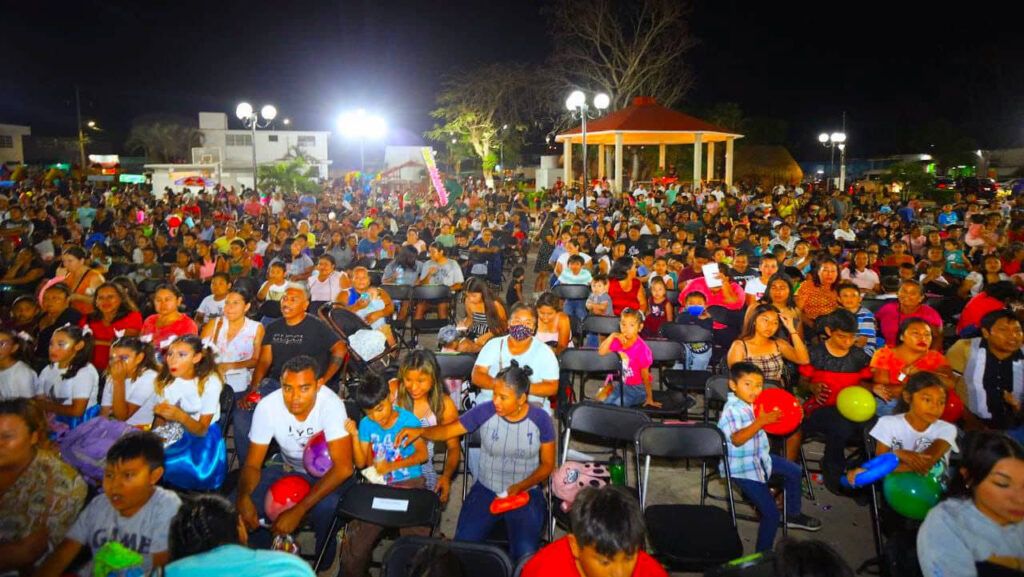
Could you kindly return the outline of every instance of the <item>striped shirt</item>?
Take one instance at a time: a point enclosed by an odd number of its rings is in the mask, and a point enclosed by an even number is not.
[[[724,434],[728,443],[728,457],[729,473],[732,478],[745,479],[765,483],[771,474],[772,466],[768,437],[764,430],[759,431],[743,445],[737,446],[732,443],[731,437],[734,433],[751,425],[755,421],[753,406],[738,398],[734,393],[729,393],[717,426]],[[724,467],[720,464],[720,474],[725,475]]]
[[[863,336],[867,337],[867,341],[863,348],[865,352],[870,358],[878,347],[878,339],[876,321],[874,315],[869,310],[862,306],[856,313],[858,324],[858,329],[857,336]]]
[[[460,417],[460,423],[469,433],[479,429],[481,438],[481,456],[478,468],[479,480],[487,489],[499,494],[506,491],[509,486],[527,479],[538,467],[541,444],[555,442],[555,435],[551,417],[543,410],[531,404],[525,418],[517,422],[511,422],[496,414],[493,402],[487,402],[478,405]]]

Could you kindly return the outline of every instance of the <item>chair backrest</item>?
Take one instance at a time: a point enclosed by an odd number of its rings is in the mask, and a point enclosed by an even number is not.
[[[730,390],[728,385],[729,381],[729,377],[724,375],[716,375],[707,380],[706,386],[706,399],[726,403]]]
[[[268,300],[261,305],[259,311],[262,316],[272,318],[280,318],[282,315],[280,301]]]
[[[633,441],[638,430],[643,426],[652,422],[649,416],[642,412],[634,409],[593,402],[583,402],[572,406],[569,410],[566,422],[566,426],[569,431],[597,436],[618,441]]]
[[[647,339],[645,341],[652,353],[653,362],[656,364],[665,363],[669,363],[683,360],[684,356],[683,346],[678,342],[671,340]]]
[[[447,378],[458,378],[464,380],[470,380],[476,361],[477,355],[470,353],[461,353],[457,354],[439,354],[435,355],[440,369],[442,379]]]
[[[205,296],[210,294],[210,288],[208,284],[192,279],[183,279],[176,282],[176,286],[184,295],[200,295]]]
[[[226,428],[231,422],[231,418],[234,407],[234,390],[229,386],[223,385],[219,400],[220,406],[220,414],[219,423],[222,428]]]
[[[354,313],[346,309],[339,303],[326,303],[321,308],[316,311],[316,315],[321,319],[325,321],[329,327],[342,337],[346,338],[359,330],[371,328],[364,320]]]
[[[583,322],[583,332],[587,333],[606,334],[611,334],[620,330],[619,321],[619,317],[615,316],[608,316],[590,315],[585,318]]]
[[[138,290],[140,294],[150,295],[155,292],[158,287],[165,282],[161,279],[145,279],[138,284]]]
[[[245,289],[250,295],[255,296],[260,288],[257,279],[250,277],[240,277],[235,279],[232,285],[235,288]]]
[[[621,371],[621,358],[616,354],[600,355],[596,349],[582,349],[570,348],[563,351],[559,358],[559,368],[566,371],[587,373],[600,372],[616,372]]]
[[[363,412],[353,398],[345,398],[343,401],[348,419],[354,420],[357,424],[364,416]]]
[[[380,287],[390,296],[392,300],[405,301],[410,299],[412,295],[412,287],[408,285],[399,285],[385,284]]]
[[[562,299],[570,299],[581,300],[586,299],[590,296],[591,290],[588,285],[574,284],[558,284],[551,290],[555,295]]]
[[[459,541],[449,541],[433,538],[405,536],[396,540],[384,555],[382,577],[409,577],[410,565],[416,554],[425,547],[433,545],[441,545],[448,548],[459,560],[466,575],[493,577],[511,577],[513,573],[513,565],[504,549],[491,545]]]
[[[867,298],[863,299],[861,305],[873,314],[877,313],[880,308],[885,304],[890,301],[886,299]]]
[[[372,523],[388,528],[421,527],[434,527],[440,519],[441,509],[440,499],[435,492],[424,488],[411,489],[366,483],[357,483],[349,488],[339,502],[337,510],[339,514],[350,518]]]
[[[666,300],[671,303],[672,303],[673,307],[678,307],[679,296],[681,291],[677,289],[666,289]]]
[[[697,325],[680,324],[674,323],[662,323],[660,330],[662,336],[667,339],[680,343],[688,343],[709,342],[713,342],[713,334],[711,330]]]
[[[726,453],[725,437],[716,426],[701,423],[693,424],[673,424],[653,423],[642,427],[637,431],[635,439],[638,455],[644,455],[680,459],[698,459],[723,457]]]
[[[443,285],[422,285],[414,287],[412,294],[412,299],[419,301],[438,301],[450,299],[452,294],[450,287]]]

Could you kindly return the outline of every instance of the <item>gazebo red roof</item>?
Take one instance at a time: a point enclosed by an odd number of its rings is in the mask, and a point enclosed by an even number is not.
[[[624,144],[628,145],[645,144],[683,144],[694,143],[696,133],[701,133],[703,142],[723,141],[729,138],[741,138],[742,135],[686,114],[668,108],[657,103],[653,97],[635,97],[629,106],[587,123],[587,144],[614,144],[615,134],[622,133]],[[556,136],[555,140],[559,142],[570,140],[574,143],[580,143],[582,139],[581,128],[577,126]]]

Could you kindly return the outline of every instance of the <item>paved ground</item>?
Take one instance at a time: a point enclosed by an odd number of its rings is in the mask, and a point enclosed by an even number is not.
[[[816,501],[803,500],[804,512],[822,520],[823,528],[817,533],[791,531],[789,536],[800,539],[813,538],[825,541],[837,549],[855,570],[864,561],[874,556],[868,508],[857,506],[852,500],[833,496],[821,484],[815,483]],[[700,470],[696,465],[688,469],[681,463],[672,463],[655,460],[652,464],[648,492],[648,504],[669,503],[693,503],[699,500]],[[463,479],[458,477],[452,487],[452,498],[444,510],[439,532],[448,537],[453,536],[460,509]],[[745,553],[752,553],[756,539],[757,522],[740,520],[739,527]],[[807,460],[816,461],[821,455],[821,444],[809,444],[805,449]],[[528,290],[533,287],[534,277],[532,270],[534,253],[529,264],[525,286]],[[711,494],[724,495],[724,485],[719,482],[711,485]],[[336,564],[318,574],[322,577],[335,576],[338,571]],[[385,541],[375,550],[375,560],[381,558],[389,542]],[[432,337],[425,337],[421,339],[421,346],[431,347],[435,344]],[[588,384],[588,395],[593,395],[600,383],[593,381]],[[636,486],[635,471],[629,466],[629,485]],[[737,508],[738,513],[751,513],[751,509],[741,503]],[[586,447],[573,442],[573,448],[586,450]],[[565,533],[559,529],[555,534],[556,539]],[[673,575],[698,575],[685,573],[673,573]],[[376,569],[371,573],[377,575]]]

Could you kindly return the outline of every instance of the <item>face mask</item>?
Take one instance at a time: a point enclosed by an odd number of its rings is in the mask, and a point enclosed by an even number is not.
[[[522,325],[513,325],[509,327],[509,335],[511,339],[518,341],[523,341],[528,339],[534,335],[533,329],[531,327]]]
[[[688,305],[686,308],[688,314],[692,316],[697,317],[703,314],[705,307],[701,305]]]

